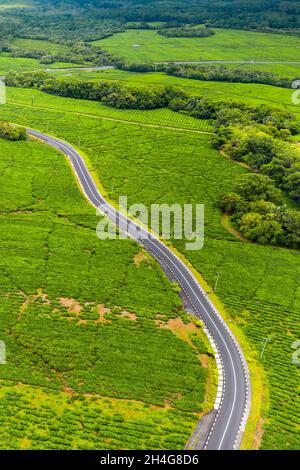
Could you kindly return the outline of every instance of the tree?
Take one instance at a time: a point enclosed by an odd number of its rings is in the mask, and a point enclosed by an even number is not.
[[[291,166],[291,167],[287,172],[284,178],[284,186],[292,198],[296,199],[300,199],[300,158],[298,162]]]
[[[4,121],[0,121],[0,137],[10,140],[18,141],[19,140],[26,140],[27,136],[25,129],[21,127],[14,126]]]
[[[241,196],[235,193],[229,193],[222,196],[221,197],[220,202],[219,204],[221,209],[225,212],[229,214],[232,214],[236,209],[238,205],[238,204],[241,200]]]
[[[276,204],[281,202],[282,200],[281,192],[274,186],[274,182],[267,176],[259,174],[247,174],[243,178],[236,187],[236,192],[243,198],[248,201],[266,200],[267,201],[273,202]]]
[[[274,220],[264,220],[262,215],[257,213],[247,213],[241,218],[240,223],[240,229],[242,234],[249,239],[257,242],[261,244],[269,244],[276,245],[280,239],[284,236],[284,232],[281,225],[278,221]]]

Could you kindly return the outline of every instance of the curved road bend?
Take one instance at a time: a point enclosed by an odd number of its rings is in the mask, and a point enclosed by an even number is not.
[[[88,200],[118,226],[121,230],[140,243],[172,276],[180,285],[187,300],[187,306],[193,310],[205,325],[206,332],[215,352],[219,375],[218,392],[212,419],[201,443],[196,443],[196,448],[211,450],[230,450],[239,448],[250,410],[251,398],[251,389],[248,368],[241,350],[229,329],[190,270],[168,247],[152,234],[118,211],[105,200],[99,191],[83,159],[79,154],[70,144],[31,129],[27,129],[28,134],[45,142],[65,154],[70,161],[82,189]]]

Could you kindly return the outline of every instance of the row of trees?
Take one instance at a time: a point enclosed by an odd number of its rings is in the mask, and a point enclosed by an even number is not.
[[[57,79],[44,72],[36,73],[10,73],[6,78],[6,85],[27,88],[36,88],[42,91],[59,96],[99,101],[111,106],[121,109],[139,109],[143,110],[167,107],[172,100],[177,99],[182,96],[182,92],[174,88],[154,87],[140,88],[127,86],[120,82],[104,81],[97,82],[81,81],[74,80],[68,81]]]
[[[218,66],[194,65],[178,65],[172,64],[164,67],[164,71],[168,74],[176,77],[193,79],[205,81],[220,81],[246,83],[254,83],[263,84],[287,88],[291,88],[292,83],[292,79],[277,76],[272,73],[255,70],[250,70],[239,68],[230,68],[222,65]]]
[[[60,52],[52,53],[41,50],[28,50],[12,46],[6,41],[0,41],[0,51],[5,52],[10,52],[12,57],[16,57],[31,58],[39,60],[42,64],[51,64],[55,62],[65,62],[81,64],[92,64],[98,66],[114,65],[115,66],[122,66],[122,62],[114,57],[108,52],[103,50],[102,48],[90,45],[83,42],[77,42],[73,44],[68,52]]]
[[[0,137],[3,138],[10,140],[16,141],[21,140],[26,140],[27,137],[25,129],[21,127],[17,127],[13,126],[7,122],[5,121],[0,121]]]
[[[171,28],[163,28],[158,30],[158,34],[170,38],[198,38],[209,37],[215,35],[215,32],[211,29],[203,25],[199,26],[187,25]]]
[[[262,244],[279,245],[299,249],[300,247],[300,215],[299,211],[288,208],[283,202],[281,192],[275,188],[273,180],[267,176],[259,174],[249,174],[242,179],[235,189],[235,192],[223,195],[220,200],[220,206],[223,211],[231,216],[231,220],[243,236],[247,237],[250,240]]]
[[[291,88],[292,83],[291,79],[278,76],[272,73],[255,70],[250,70],[239,68],[232,68],[221,65],[202,65],[168,64],[135,63],[129,64],[124,64],[120,63],[119,67],[123,70],[134,72],[163,72],[169,75],[181,78],[186,78],[204,81],[219,81],[243,83],[254,83],[263,84],[287,88]]]
[[[300,132],[300,126],[295,116],[290,112],[277,108],[265,105],[252,106],[235,100],[224,100],[216,101],[210,98],[200,96],[190,96],[183,94],[170,101],[169,106],[172,110],[186,113],[198,119],[213,119],[215,124],[217,136],[216,137],[216,146],[218,142],[221,147],[226,140],[229,127],[234,125],[242,127],[253,125],[259,126],[267,132],[282,139],[288,139],[291,135],[295,135]]]

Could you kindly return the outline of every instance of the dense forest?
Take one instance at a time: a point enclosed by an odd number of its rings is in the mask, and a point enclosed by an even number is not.
[[[163,22],[167,25],[175,21],[178,27],[186,28],[186,25],[193,25],[204,24],[209,27],[216,27],[281,32],[300,33],[300,4],[298,0],[291,0],[287,2],[280,0],[263,0],[259,2],[252,0],[129,0],[34,0],[33,4],[34,8],[3,10],[0,16],[0,37],[7,39],[10,35],[27,38],[45,39],[68,44],[75,40],[90,41],[104,38],[125,29],[128,22]]]
[[[300,30],[300,5],[298,0],[262,0],[258,2],[254,0],[66,0],[64,4],[75,4],[90,11],[96,12],[99,17],[110,19],[124,19],[128,21],[180,21],[184,23],[200,23],[205,22],[210,26],[230,28],[253,29],[266,30],[270,29],[287,30]],[[54,0],[52,4],[61,5],[60,1]]]

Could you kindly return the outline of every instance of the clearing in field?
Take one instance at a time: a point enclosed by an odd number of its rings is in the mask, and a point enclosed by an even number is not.
[[[275,62],[282,61],[300,62],[300,39],[294,36],[259,33],[255,32],[233,30],[215,29],[216,35],[206,38],[167,38],[152,30],[128,30],[105,39],[94,42],[93,44],[100,46],[116,56],[121,57],[130,63],[139,62],[182,61],[216,61],[220,60],[237,61],[271,61]]]

